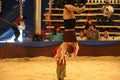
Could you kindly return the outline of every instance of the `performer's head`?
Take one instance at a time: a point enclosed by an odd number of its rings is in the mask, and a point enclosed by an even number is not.
[[[53,35],[55,35],[60,32],[60,27],[59,26],[55,26],[53,30]]]
[[[89,26],[90,31],[91,29],[93,32],[95,28],[96,30],[96,25],[92,24]]]
[[[72,45],[68,45],[67,47],[67,51],[70,55],[71,54],[74,52],[74,47]]]

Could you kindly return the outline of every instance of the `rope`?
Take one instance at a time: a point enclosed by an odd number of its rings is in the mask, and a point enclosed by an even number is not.
[[[5,22],[10,25],[16,27],[18,26],[17,25],[6,20],[7,19],[0,18],[0,20]],[[29,34],[34,34],[30,32],[29,31],[24,29],[25,32]],[[15,25],[16,25],[16,26],[15,26]]]
[[[24,17],[23,16],[23,11],[22,0],[19,0],[20,6],[20,18]]]
[[[49,0],[49,15],[50,19],[49,26],[53,25],[52,24],[51,22],[52,16],[52,0]],[[49,31],[50,33],[51,29],[50,27],[48,31]]]
[[[9,24],[10,25],[15,26],[16,24],[10,22],[5,19],[1,18],[0,19],[1,20]]]

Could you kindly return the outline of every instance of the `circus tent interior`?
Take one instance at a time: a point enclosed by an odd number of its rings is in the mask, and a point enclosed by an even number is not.
[[[62,12],[63,14],[63,2],[61,2],[65,0],[0,0],[0,80],[57,80],[56,67],[57,67],[56,63],[55,54],[56,47],[57,49],[63,41],[50,41],[49,38],[50,34],[55,27],[59,26],[62,31],[64,31],[63,17]],[[76,57],[67,57],[66,62],[66,75],[67,75],[64,80],[120,80],[120,0],[109,0],[110,4],[114,7],[113,24],[107,24],[109,23],[101,24],[97,24],[97,16],[101,16],[102,15],[101,11],[101,7],[104,5],[106,0],[75,0],[75,5],[80,6],[78,1],[87,1],[85,11],[80,14],[75,13],[76,19],[76,24],[75,28],[76,36],[77,38],[80,34],[78,32],[85,28],[84,25],[87,21],[87,20],[92,18],[93,21],[96,25],[96,29],[100,30],[99,31],[100,36],[103,36],[105,30],[109,32],[110,40],[78,40],[78,43],[80,48]],[[20,28],[20,32],[19,41],[14,41],[14,33],[11,27],[12,26],[12,22],[19,17],[25,17],[25,29]]]
[[[28,56],[28,55],[25,55],[29,53],[29,57],[30,56],[37,56],[42,55],[53,56],[52,53],[53,49],[61,43],[63,41],[58,41],[52,42],[54,41],[49,41],[49,36],[51,32],[56,25],[60,27],[62,31],[64,28],[62,17],[63,6],[61,0],[0,0],[0,53],[2,56],[3,57],[18,57]],[[79,36],[79,31],[83,29],[84,29],[84,25],[86,22],[88,18],[92,18],[94,23],[96,24],[96,28],[99,30],[101,37],[103,34],[105,30],[109,31],[109,36],[110,34],[111,39],[106,41],[100,41],[78,40],[79,46],[82,46],[81,50],[78,52],[82,53],[77,55],[81,55],[106,55],[116,55],[114,56],[120,55],[119,52],[120,52],[118,48],[120,47],[120,7],[120,0],[109,0],[111,5],[114,7],[114,12],[113,19],[114,23],[112,25],[106,24],[98,24],[96,23],[97,17],[97,15],[102,15],[100,11],[101,7],[105,4],[105,1],[103,0],[87,0],[86,6],[86,10],[83,13],[79,14],[75,14],[76,16],[76,27],[75,25],[76,36]],[[21,34],[19,38],[19,42],[15,42],[14,40],[14,36],[15,37],[12,29],[11,28],[11,24],[18,16],[23,16],[26,18],[25,23],[26,26],[25,30],[21,30]],[[13,52],[13,55],[10,56],[9,49],[11,52],[16,48],[17,48],[16,52]],[[20,49],[23,49],[22,56],[19,52]],[[46,49],[50,49],[49,55],[46,51]],[[9,44],[13,46],[13,48],[9,48]],[[39,51],[43,51],[43,54],[39,53]],[[36,52],[35,54],[31,53],[35,51]],[[33,47],[36,49],[31,49]],[[90,50],[92,52],[89,54]],[[38,48],[43,48],[41,49]],[[19,54],[17,55],[14,54]],[[28,47],[29,45],[29,49]],[[51,50],[50,48],[51,46]],[[114,50],[114,54],[113,52]]]

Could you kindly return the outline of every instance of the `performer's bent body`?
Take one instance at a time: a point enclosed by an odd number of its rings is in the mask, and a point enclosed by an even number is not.
[[[63,42],[58,48],[56,52],[56,56],[59,56],[57,57],[56,57],[60,64],[63,64],[59,66],[58,64],[57,67],[57,76],[58,80],[64,80],[65,75],[66,77],[66,70],[65,72],[66,68],[65,70],[66,61],[65,59],[66,55],[74,56],[74,58],[77,54],[79,49],[79,47],[76,37],[75,33],[75,29],[74,28],[76,23],[76,19],[75,16],[74,11],[78,13],[80,13],[84,11],[85,10],[85,6],[84,6],[81,8],[76,7],[68,2],[71,0],[67,0],[69,1],[65,4],[63,14],[64,24],[65,28],[63,36]],[[71,48],[69,52],[68,49],[68,47],[69,49],[71,45],[73,48],[73,49]],[[60,68],[63,66],[63,69]]]
[[[68,3],[65,4],[63,14],[64,23],[65,29],[63,37],[63,43],[60,45],[62,45],[66,44],[64,45],[68,44],[74,47],[75,49],[74,57],[75,56],[76,56],[79,49],[79,47],[76,37],[75,31],[74,27],[75,29],[76,20],[74,12],[80,13],[84,11],[85,10],[85,6],[81,7],[82,8],[76,7],[68,2]],[[65,54],[63,53],[65,52],[61,53],[61,54]]]

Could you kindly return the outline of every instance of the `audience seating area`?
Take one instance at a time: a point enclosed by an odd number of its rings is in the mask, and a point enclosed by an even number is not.
[[[84,12],[80,14],[76,14],[77,23],[76,24],[75,31],[76,29],[76,33],[77,35],[79,31],[84,28],[84,24],[85,24],[88,18],[92,18],[94,23],[95,23],[97,28],[100,32],[100,34],[104,34],[102,33],[107,30],[109,33],[110,34],[116,36],[120,36],[120,0],[110,0],[110,4],[113,6],[114,10],[113,21],[114,23],[112,25],[98,24],[96,22],[97,20],[97,16],[102,15],[101,11],[101,7],[105,4],[104,1],[105,0],[88,0],[87,5],[86,3],[86,8],[85,12]],[[45,19],[42,21],[47,22],[50,24],[46,24],[46,28],[47,28],[51,30],[55,27],[53,26],[59,25],[62,29],[64,28],[62,14],[63,10],[62,8],[58,8],[52,7],[52,9],[48,8],[44,9],[47,11],[52,13],[50,14],[51,13],[47,14],[44,14],[44,17],[48,17],[49,15],[50,19]],[[49,32],[45,33],[47,34],[51,33]]]

